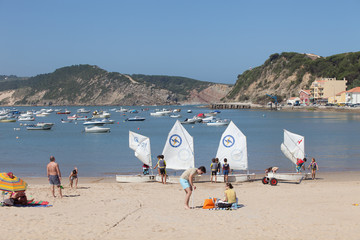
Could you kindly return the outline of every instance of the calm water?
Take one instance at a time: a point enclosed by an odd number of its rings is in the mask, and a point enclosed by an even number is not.
[[[113,175],[117,173],[139,173],[142,169],[142,163],[135,158],[133,152],[128,146],[128,130],[150,137],[152,153],[154,157],[162,152],[168,133],[177,119],[167,117],[151,117],[150,112],[156,107],[149,107],[150,111],[141,111],[142,107],[129,107],[139,110],[138,114],[125,113],[127,115],[110,111],[111,117],[116,123],[112,125],[104,125],[111,128],[111,132],[106,134],[96,134],[84,133],[83,122],[62,124],[60,120],[69,115],[58,115],[53,113],[47,117],[37,117],[35,122],[52,122],[56,125],[49,131],[27,131],[19,122],[13,123],[0,123],[0,172],[11,171],[20,176],[46,176],[46,168],[50,155],[54,155],[59,164],[64,176],[68,175],[74,166],[78,166],[81,176],[100,176]],[[280,150],[280,145],[283,139],[283,129],[305,136],[305,150],[308,158],[315,157],[322,171],[355,170],[360,170],[360,143],[358,134],[360,133],[360,114],[350,113],[329,113],[317,112],[313,113],[291,112],[279,112],[244,110],[222,110],[218,117],[232,120],[247,137],[249,166],[251,172],[259,172],[268,167],[275,165],[284,171],[293,171],[293,164],[285,158]],[[203,124],[185,125],[185,127],[194,138],[195,150],[195,166],[204,165],[209,167],[211,158],[215,156],[220,139],[225,127],[210,127]],[[199,113],[211,112],[210,110],[191,106],[174,107],[181,108],[181,120]],[[137,115],[147,118],[144,122],[124,122],[126,118]],[[91,110],[108,110],[115,107],[85,107]],[[20,111],[31,110],[40,110],[40,107],[18,107]],[[72,114],[80,107],[68,107]],[[187,109],[192,109],[194,113],[187,113]]]

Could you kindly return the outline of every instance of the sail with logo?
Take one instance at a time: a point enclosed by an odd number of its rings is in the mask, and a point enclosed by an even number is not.
[[[193,138],[186,130],[181,124],[178,120],[177,120],[168,135],[162,154],[164,156],[166,163],[166,168],[177,170],[182,170],[194,167],[194,147]]]
[[[296,165],[297,161],[297,159],[303,159],[305,156],[305,149],[304,136],[299,135],[288,131],[284,129],[284,140],[282,144],[281,145],[281,150],[286,157],[290,160]]]
[[[216,156],[223,165],[224,163],[224,158],[227,158],[227,162],[229,163],[231,169],[240,170],[248,170],[247,142],[246,137],[235,124],[231,121],[230,123],[222,135],[220,141]]]
[[[149,166],[149,167],[145,168],[147,169],[151,168],[152,164],[151,156],[150,139],[147,137],[137,133],[130,131],[129,132],[129,148],[130,148],[135,151],[135,155],[140,161]],[[155,176],[156,175],[150,174],[149,175],[148,169],[146,173],[143,168],[143,174],[129,175],[116,175],[116,181],[119,182],[151,182],[156,181]]]
[[[135,156],[142,162],[147,165],[151,167],[152,165],[151,156],[150,139],[147,137],[137,133],[130,131],[129,132],[129,148],[130,148],[135,151]]]

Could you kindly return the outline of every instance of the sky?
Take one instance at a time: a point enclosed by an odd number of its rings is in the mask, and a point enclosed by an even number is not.
[[[238,75],[249,69],[262,65],[271,54],[285,52],[313,53],[324,57],[346,52],[359,52],[360,40],[360,0],[304,0],[300,1],[290,0],[228,0],[224,1],[202,0],[102,0],[63,0],[59,1],[39,0],[0,0],[0,75],[34,76],[38,74],[50,73],[62,67],[78,64],[87,64],[96,65],[108,71],[130,74],[163,75],[187,77],[203,81],[222,83],[235,84]]]

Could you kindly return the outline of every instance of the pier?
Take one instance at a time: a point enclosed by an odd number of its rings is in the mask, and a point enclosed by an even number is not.
[[[212,109],[249,109],[251,108],[251,104],[243,103],[213,103],[215,104],[211,104],[210,107]]]

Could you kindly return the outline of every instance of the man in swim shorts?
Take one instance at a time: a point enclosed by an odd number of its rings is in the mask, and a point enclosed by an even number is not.
[[[57,197],[55,195],[55,184],[59,190],[59,194],[62,199],[61,184],[61,173],[59,167],[60,166],[56,163],[55,162],[55,158],[56,157],[52,156],[50,157],[50,161],[47,166],[47,174],[49,182],[52,187],[52,193],[53,197]]]
[[[188,169],[181,175],[180,179],[180,183],[186,194],[185,199],[185,206],[184,204],[185,209],[190,209],[189,205],[189,201],[193,190],[197,189],[196,188],[193,183],[193,180],[196,175],[200,175],[206,173],[206,168],[203,166],[202,166],[198,168],[190,168]]]

